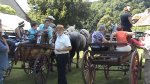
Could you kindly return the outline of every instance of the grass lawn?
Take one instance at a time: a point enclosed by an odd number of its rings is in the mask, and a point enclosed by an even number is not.
[[[110,72],[110,75],[109,80],[107,80],[105,79],[103,71],[97,71],[96,76],[95,84],[129,84],[129,76],[128,74],[124,76],[123,73],[124,72]],[[33,81],[32,75],[29,75],[25,74],[25,72],[21,69],[13,69],[10,76],[5,79],[5,83],[3,84],[34,84],[34,79]],[[75,66],[72,66],[72,71],[67,74],[67,76],[68,84],[84,84],[82,78],[81,73],[81,69],[76,69]],[[57,84],[57,72],[55,69],[55,72],[50,72],[47,84]],[[143,84],[143,79],[139,81],[139,84]]]
[[[127,73],[128,74],[124,76],[123,73],[124,72],[117,72],[111,71],[110,73],[109,80],[107,80],[105,79],[103,71],[97,71],[96,73],[96,77],[95,84],[129,84],[129,74]],[[22,69],[13,69],[10,75],[10,76],[5,79],[5,83],[3,84],[34,84],[34,80],[32,75],[29,75],[25,74],[24,70]],[[72,69],[72,71],[67,73],[67,76],[68,84],[84,84],[83,81],[81,73],[81,69],[80,68],[78,69],[75,68],[75,64],[73,64]],[[55,72],[50,72],[47,84],[57,84],[57,72],[55,67]],[[141,81],[140,79],[138,84],[144,84],[143,82],[143,78]],[[143,50],[139,50],[139,55],[141,55],[142,51]],[[16,64],[17,67],[21,65],[20,64],[19,62],[17,66]],[[82,55],[82,53],[79,54]]]

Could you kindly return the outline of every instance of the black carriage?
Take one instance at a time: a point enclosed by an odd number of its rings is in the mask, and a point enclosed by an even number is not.
[[[118,51],[115,49],[117,45],[126,45],[126,43],[118,43],[114,41],[115,42],[107,43],[101,43],[99,44],[93,43],[89,46],[96,46],[94,45],[103,46],[109,46],[109,49],[103,50],[105,49],[99,49],[101,50],[95,49],[93,49],[85,51],[82,60],[82,76],[85,84],[94,84],[95,77],[97,69],[98,70],[103,70],[104,72],[105,78],[108,79],[109,75],[109,71],[123,71],[125,75],[128,71],[130,74],[129,78],[130,80],[129,84],[138,84],[138,77],[141,78],[142,64],[142,58],[140,59],[137,49],[138,48],[134,45],[132,46],[132,50],[128,52]],[[114,68],[112,67],[116,66],[119,68]]]

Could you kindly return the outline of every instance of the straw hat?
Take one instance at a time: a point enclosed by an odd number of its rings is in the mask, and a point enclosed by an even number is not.
[[[22,21],[18,23],[19,28],[20,27],[24,26],[25,22],[24,24],[24,21]]]
[[[55,20],[56,19],[52,16],[48,16],[49,19]]]
[[[62,25],[57,25],[56,27],[57,31],[58,29],[63,30],[64,30],[64,26]]]

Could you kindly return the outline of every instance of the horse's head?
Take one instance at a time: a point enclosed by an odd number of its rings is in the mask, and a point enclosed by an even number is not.
[[[76,25],[72,26],[67,26],[69,27],[65,30],[67,31],[64,31],[65,34],[69,34],[71,32],[76,31],[75,26]]]
[[[45,44],[49,44],[49,40],[50,40],[48,36],[48,32],[42,31],[43,32],[38,32],[37,35],[37,43]]]

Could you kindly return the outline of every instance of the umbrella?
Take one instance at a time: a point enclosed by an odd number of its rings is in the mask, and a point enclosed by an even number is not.
[[[19,17],[20,16],[15,15],[11,15],[2,13],[0,13],[0,18],[2,21],[2,28],[5,30],[9,30],[7,31],[12,30],[16,30],[14,29],[18,27],[18,23],[22,21],[24,21],[25,24],[24,29],[27,30],[31,27],[29,22],[25,20],[24,19]]]

